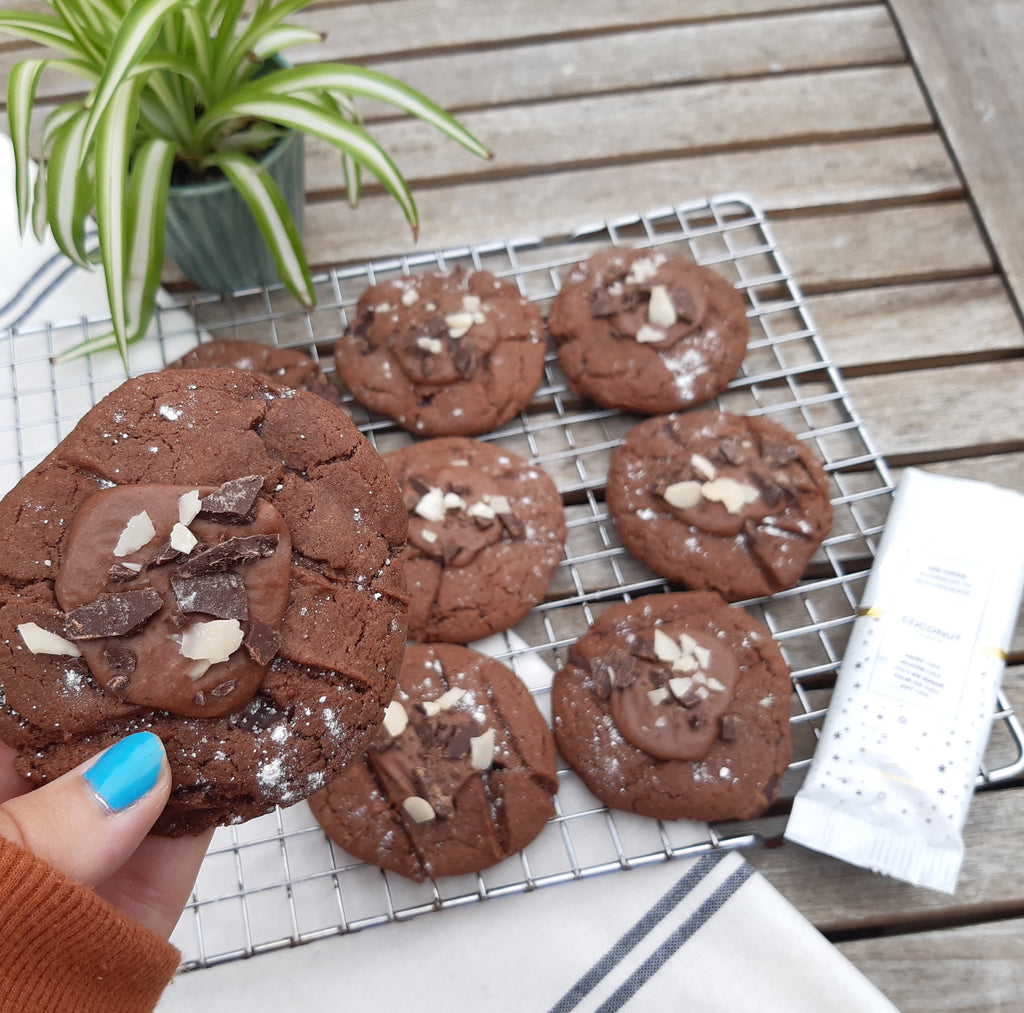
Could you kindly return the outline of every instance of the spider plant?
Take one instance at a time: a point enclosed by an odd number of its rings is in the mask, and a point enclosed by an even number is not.
[[[270,249],[282,283],[308,308],[315,300],[311,274],[296,224],[277,185],[258,164],[259,156],[291,129],[319,138],[339,149],[349,201],[358,202],[363,171],[368,171],[395,197],[415,234],[418,228],[417,208],[401,171],[362,125],[353,100],[364,98],[383,101],[427,122],[474,153],[489,158],[486,148],[441,107],[395,78],[355,65],[327,62],[267,69],[290,46],[322,41],[322,35],[287,21],[311,0],[71,0],[53,0],[51,13],[0,10],[0,30],[46,47],[50,52],[24,59],[11,70],[8,87],[8,117],[16,164],[15,186],[20,229],[31,226],[40,238],[48,227],[61,250],[80,267],[102,263],[113,331],[77,345],[71,355],[117,347],[127,370],[129,345],[144,335],[154,312],[164,252],[165,211],[171,177],[221,174],[241,193]],[[42,128],[42,158],[34,185],[30,175],[29,136],[38,83],[47,69],[82,77],[89,87],[84,99],[59,104],[46,115]],[[86,250],[87,221],[94,216],[99,251]]]

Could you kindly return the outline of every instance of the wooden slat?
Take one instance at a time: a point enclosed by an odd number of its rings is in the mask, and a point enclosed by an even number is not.
[[[1005,362],[986,363],[848,379],[847,384],[852,397],[881,453],[894,463],[904,464],[922,460],[949,458],[970,453],[1024,450],[1024,429],[1021,424],[1021,406],[1024,402],[1024,359]]]
[[[1006,873],[1024,844],[1024,790],[995,790],[976,793],[964,830],[965,858],[955,895],[951,897],[863,870],[787,841],[778,848],[758,848],[746,853],[747,860],[762,872],[808,919],[824,932],[847,933],[855,931],[927,928],[929,923],[969,917],[971,910],[985,909],[989,917],[1017,916],[1024,911],[1024,878]],[[782,834],[785,817],[762,821],[762,829],[769,834]]]
[[[766,16],[635,29],[609,36],[599,35],[525,43],[512,48],[484,48],[418,57],[367,61],[377,70],[396,75],[452,110],[476,106],[495,106],[523,102],[730,78],[783,74],[806,70],[906,62],[904,50],[886,7],[876,6],[789,12]],[[296,61],[351,58],[345,33],[332,32],[328,23],[325,43],[292,51]]]
[[[928,92],[942,118],[943,125],[1020,307],[1024,307],[1024,248],[1019,240],[1024,230],[1024,175],[1019,171],[1024,159],[1024,95],[1019,68],[1020,54],[1024,47],[1024,6],[1017,0],[980,0],[966,5],[958,0],[893,0],[892,5]]]
[[[903,1013],[935,1013],[937,995],[944,996],[943,1009],[962,1012],[992,1013],[1018,1011],[1024,1008],[1024,979],[1020,972],[1020,957],[1024,932],[1024,917],[891,938],[860,940],[840,943],[838,947]]]
[[[906,62],[902,44],[884,5],[792,12],[697,24],[670,24],[621,32],[612,37],[597,35],[542,40],[501,48],[492,34],[486,46],[396,59],[361,59],[346,25],[347,8],[315,9],[294,20],[328,35],[324,42],[290,49],[287,57],[296,64],[318,61],[358,61],[402,79],[454,112],[466,107],[499,105],[725,78],[781,74],[807,70]],[[41,98],[80,88],[69,75],[45,75],[38,94]],[[0,50],[0,75],[6,78],[13,63],[25,56],[21,49]]]
[[[809,296],[808,307],[821,331],[832,359],[850,376],[892,368],[904,368],[913,363],[955,360],[970,356],[997,357],[1021,352],[1021,326],[1001,275],[892,286]]]
[[[923,129],[932,121],[912,73],[907,67],[859,68],[699,84],[470,111],[459,118],[494,152],[494,162],[485,162],[438,138],[437,132],[417,120],[384,121],[371,128],[374,136],[412,179],[426,180],[554,169],[735,147],[774,144]]]
[[[804,206],[893,199],[904,193],[922,197],[943,195],[957,182],[942,146],[933,137],[924,136],[878,141],[862,141],[678,159],[660,159],[636,165],[571,171],[507,180],[415,190],[421,217],[420,243],[415,244],[397,207],[388,196],[369,195],[355,211],[341,198],[315,202],[307,215],[306,244],[311,261],[320,267],[467,243],[564,234],[594,219],[595,207],[609,217],[663,206],[720,192],[746,192],[766,210],[794,208]],[[877,247],[885,255],[902,248],[900,274],[921,274],[921,262],[927,265],[937,252],[924,246],[917,264],[905,236],[893,235],[892,228],[910,229],[918,213],[928,241],[969,274],[991,269],[977,234],[945,235],[942,227],[973,228],[967,208],[957,205],[898,210],[864,222],[859,215],[774,224],[787,255],[795,243],[814,245],[800,265],[825,256],[825,263],[816,271],[812,291],[827,287],[829,265],[848,258],[843,248],[853,242],[855,278],[847,279],[848,287],[865,282],[868,263],[860,259]],[[833,251],[825,251],[826,227],[841,230]],[[181,273],[169,265],[164,277],[168,283],[181,282]],[[925,271],[948,273],[949,267],[942,262]],[[857,236],[866,227],[872,235]]]

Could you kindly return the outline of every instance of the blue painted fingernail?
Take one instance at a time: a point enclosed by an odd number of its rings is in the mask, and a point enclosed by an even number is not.
[[[146,795],[157,783],[163,759],[163,748],[160,738],[151,732],[141,732],[127,736],[102,754],[84,776],[91,788],[110,809],[117,812],[127,808]]]

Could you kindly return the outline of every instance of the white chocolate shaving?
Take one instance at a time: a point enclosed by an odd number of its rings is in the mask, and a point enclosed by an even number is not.
[[[74,643],[37,625],[33,622],[18,624],[17,629],[29,651],[34,654],[42,654],[72,657],[81,657],[81,652]]]
[[[679,640],[681,651],[685,654],[693,654],[697,647],[697,642],[689,633],[684,633],[679,636]]]
[[[190,553],[198,543],[198,539],[194,534],[185,524],[178,522],[172,528],[169,541],[172,548],[179,552],[186,554]]]
[[[467,690],[457,687],[452,687],[438,698],[432,701],[423,701],[421,705],[424,713],[428,716],[435,716],[440,713],[453,707],[465,696]]]
[[[721,502],[728,512],[736,514],[740,512],[744,505],[755,502],[759,495],[758,490],[754,487],[727,477],[721,477],[704,484],[701,491],[703,496],[710,501]]]
[[[201,510],[201,497],[197,489],[184,494],[178,498],[178,506],[179,522],[186,526],[190,525]]]
[[[437,543],[438,538],[438,533],[431,529],[427,528],[423,528],[420,533],[420,537],[425,541],[431,544]]]
[[[657,327],[648,324],[644,324],[639,327],[634,339],[639,343],[656,343],[665,340],[666,336],[665,331]]]
[[[672,670],[681,672],[685,675],[698,671],[699,666],[697,660],[691,652],[680,656],[672,664]]]
[[[693,687],[693,679],[686,676],[675,677],[670,679],[668,685],[672,695],[681,700]]]
[[[666,330],[676,323],[678,318],[675,307],[665,285],[654,285],[651,289],[648,311],[648,319],[651,324]]]
[[[411,306],[417,302],[419,298],[419,292],[414,288],[409,288],[403,292],[401,299],[402,304],[407,307]]]
[[[124,528],[114,549],[114,556],[121,557],[129,555],[137,551],[150,542],[156,536],[156,531],[147,512],[144,510],[129,519]]]
[[[431,354],[440,354],[443,349],[443,345],[440,339],[428,336],[421,336],[416,339],[417,347]]]
[[[678,642],[669,636],[660,627],[655,629],[653,640],[653,647],[656,657],[660,660],[668,662],[672,662],[679,658],[681,653]]]
[[[446,512],[444,501],[444,495],[441,489],[437,487],[432,487],[422,496],[414,509],[415,513],[427,521],[438,522],[444,522]]]
[[[481,311],[482,307],[482,303],[480,297],[472,294],[467,294],[463,296],[462,303],[463,310],[471,314],[475,314]]]
[[[467,515],[471,517],[491,520],[495,518],[497,514],[496,510],[490,505],[481,500],[471,503],[467,510]]]
[[[698,663],[702,669],[707,669],[710,663],[711,657],[711,653],[709,648],[699,645],[695,645],[694,650],[694,654]]]
[[[419,796],[409,796],[402,802],[402,809],[406,816],[416,824],[420,824],[432,821],[436,818],[435,811],[427,800]]]
[[[689,509],[698,505],[702,496],[701,483],[694,481],[682,481],[671,484],[664,490],[663,497],[666,502],[678,509]]]
[[[392,701],[385,710],[383,725],[386,732],[393,738],[397,738],[406,728],[409,722],[408,715],[403,705],[397,701]]]
[[[627,284],[643,284],[653,278],[664,261],[664,257],[652,256],[637,259],[632,264],[625,280]]]
[[[449,335],[453,339],[458,339],[465,335],[474,324],[474,317],[472,313],[468,312],[456,312],[445,317],[445,322]]]
[[[227,661],[230,656],[242,644],[244,633],[237,619],[218,619],[194,624],[182,633],[180,652],[184,657],[199,661],[207,661],[213,664]]]
[[[464,499],[456,493],[449,492],[444,495],[443,502],[446,510],[454,510],[465,509],[467,505]]]
[[[482,771],[487,770],[492,766],[496,740],[496,732],[495,728],[489,728],[480,735],[471,738],[469,742],[471,763],[474,769]]]
[[[506,496],[495,494],[483,494],[483,501],[490,506],[497,514],[510,513],[512,512],[511,504]]]
[[[647,695],[651,705],[656,707],[667,700],[671,694],[669,688],[664,686],[648,691]]]
[[[714,480],[717,475],[717,468],[709,459],[702,455],[694,453],[691,457],[691,465],[708,480]]]

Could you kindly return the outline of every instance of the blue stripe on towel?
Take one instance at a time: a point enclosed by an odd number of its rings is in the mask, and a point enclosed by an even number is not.
[[[717,852],[703,856],[574,984],[552,1008],[550,1013],[569,1013],[648,935],[676,908],[725,857],[727,853]],[[639,967],[604,1005],[601,1010],[616,1010],[644,984],[687,939],[691,937],[746,879],[753,870],[745,864],[728,878],[660,948]]]
[[[36,308],[46,300],[73,271],[81,269],[58,250],[39,265],[33,273],[24,280],[20,287],[0,310],[0,330],[6,330],[15,328],[34,312]],[[86,242],[96,237],[95,233],[86,234]],[[27,306],[19,306],[26,298],[31,300]],[[95,249],[87,249],[87,253],[94,253]],[[17,314],[10,319],[7,318],[12,313]]]
[[[737,891],[753,873],[753,868],[745,864],[736,870],[660,945],[598,1009],[597,1013],[612,1013],[621,1009],[671,958]]]

